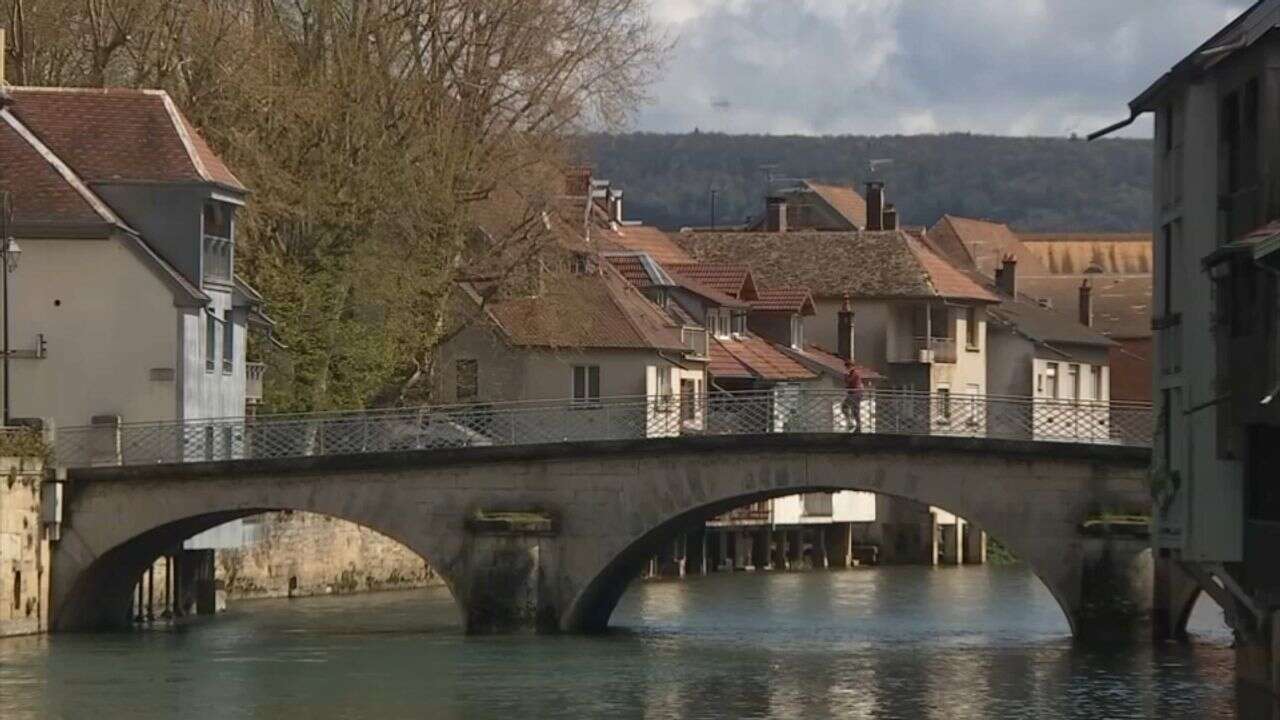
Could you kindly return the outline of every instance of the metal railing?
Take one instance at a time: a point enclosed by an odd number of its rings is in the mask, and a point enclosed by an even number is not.
[[[759,435],[779,433],[845,433],[851,431],[856,410],[863,434],[932,435],[1120,445],[1150,447],[1152,434],[1151,406],[1145,403],[1076,401],[898,391],[867,391],[855,407],[842,390],[790,390],[786,392],[719,393],[696,399],[695,423],[680,406],[692,400],[682,396],[604,398],[588,406],[567,400],[438,406],[376,410],[58,428],[53,447],[57,466],[72,467],[330,456],[414,450],[656,438],[697,435]]]
[[[915,363],[955,363],[957,359],[956,339],[947,337],[903,336],[898,336],[890,362]]]

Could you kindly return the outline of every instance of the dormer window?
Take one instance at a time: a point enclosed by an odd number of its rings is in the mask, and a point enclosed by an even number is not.
[[[718,338],[728,338],[732,333],[730,313],[726,310],[718,308],[708,308],[706,316],[706,327]]]
[[[746,312],[732,312],[732,334],[736,337],[743,337],[746,333]]]
[[[791,343],[791,347],[795,349],[803,349],[804,345],[804,321],[802,316],[794,313],[791,317],[791,331],[790,335]]]
[[[233,275],[233,255],[234,251],[233,222],[234,208],[231,204],[212,201],[204,203],[202,218],[202,251],[203,277],[206,282],[230,283]]]

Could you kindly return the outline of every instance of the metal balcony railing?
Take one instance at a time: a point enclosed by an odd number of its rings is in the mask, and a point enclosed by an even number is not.
[[[957,359],[956,338],[940,337],[908,336],[899,336],[892,347],[893,352],[889,362],[904,363],[955,363]]]
[[[266,369],[265,363],[257,362],[246,362],[246,386],[245,390],[246,400],[252,402],[260,402],[263,397],[263,381]]]
[[[692,427],[671,404],[680,398],[606,397],[587,407],[571,400],[419,407],[364,411],[226,418],[159,423],[129,423],[57,429],[53,445],[57,466],[76,467],[348,455],[398,451],[626,440],[697,435],[845,434],[853,408],[843,391],[812,389],[780,396],[771,392],[719,393],[699,402],[704,422]],[[863,433],[893,435],[940,435],[1150,447],[1152,435],[1151,407],[1147,403],[1052,400],[1012,397],[933,394],[907,391],[867,391],[858,407]]]

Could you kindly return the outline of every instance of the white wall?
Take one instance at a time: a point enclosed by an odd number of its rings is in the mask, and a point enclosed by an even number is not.
[[[208,313],[205,308],[184,309],[181,325],[184,364],[183,397],[183,416],[188,419],[234,417],[243,415],[245,406],[245,370],[247,331],[245,311],[231,309],[232,297],[229,291],[207,286],[205,291],[211,298],[209,309],[219,318],[229,318],[233,325],[233,363],[231,373],[224,373],[222,365],[222,324],[214,340],[214,367],[211,372],[206,365],[206,320]]]
[[[11,348],[18,351],[35,349],[39,332],[46,337],[47,357],[42,359],[12,358],[12,408],[14,417],[51,417],[61,427],[89,424],[94,415],[119,415],[126,421],[174,420],[178,412],[178,312],[171,289],[127,247],[119,240],[38,240],[18,238],[23,253],[17,270],[9,276],[11,303]],[[152,380],[151,372],[168,369],[173,372],[173,379]]]
[[[853,491],[841,491],[833,494],[831,501],[832,515],[805,515],[804,510],[804,495],[792,495],[771,500],[771,522],[775,525],[824,524],[836,522],[870,522],[876,519],[876,498],[874,493]]]

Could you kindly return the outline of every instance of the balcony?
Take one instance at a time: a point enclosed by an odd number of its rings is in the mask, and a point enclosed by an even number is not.
[[[708,331],[702,328],[692,327],[685,326],[682,330],[682,340],[688,350],[689,358],[704,359],[709,357],[709,346]]]
[[[203,239],[203,277],[206,282],[229,284],[232,280],[232,258],[234,246],[230,239],[209,235],[205,235]]]
[[[265,373],[266,367],[265,363],[257,362],[246,362],[246,379],[245,394],[246,402],[250,404],[257,404],[261,402],[263,397],[263,380]]]
[[[889,362],[898,363],[955,363],[957,359],[956,338],[913,336],[897,336],[889,348]]]

